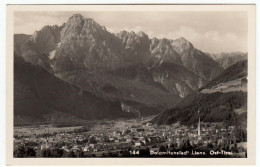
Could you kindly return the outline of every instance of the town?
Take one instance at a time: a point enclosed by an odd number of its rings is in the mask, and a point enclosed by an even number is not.
[[[246,144],[246,134],[242,133],[241,129],[234,126],[227,126],[223,123],[210,123],[198,122],[198,125],[185,126],[181,126],[177,124],[169,125],[152,125],[149,121],[137,120],[128,120],[115,122],[109,121],[97,124],[91,128],[84,126],[59,130],[61,131],[42,130],[45,127],[40,127],[43,132],[37,134],[37,130],[28,130],[28,132],[21,132],[19,129],[14,131],[14,157],[177,157],[247,157]],[[52,126],[45,126],[46,129],[51,129]]]

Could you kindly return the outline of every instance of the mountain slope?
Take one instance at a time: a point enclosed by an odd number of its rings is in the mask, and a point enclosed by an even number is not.
[[[201,121],[206,122],[213,122],[232,121],[236,114],[234,110],[238,109],[247,104],[247,93],[243,92],[230,92],[226,93],[216,92],[209,94],[202,94],[200,93],[194,97],[189,96],[183,101],[174,107],[161,113],[157,117],[152,120],[153,123],[160,124],[170,124],[178,122],[183,125],[193,125],[197,123],[200,114]],[[198,115],[198,109],[201,112]]]
[[[180,55],[182,63],[186,68],[192,71],[196,74],[202,79],[209,81],[216,77],[218,75],[223,71],[222,67],[219,67],[218,65],[213,59],[203,52],[193,47],[193,46],[190,42],[183,38],[179,38],[177,39],[172,41],[171,43],[176,52]]]
[[[24,35],[15,35],[14,38],[15,49],[14,50],[17,55],[23,57],[23,58],[26,62],[30,62],[32,64],[38,65],[50,72],[54,72],[51,66],[50,61],[49,53],[55,49],[60,40],[60,31],[62,27],[63,26],[44,26],[40,31],[36,31],[33,35],[29,36],[27,34],[26,38],[21,38],[21,36],[26,36]]]
[[[235,80],[242,80],[244,77],[246,80],[247,76],[248,64],[247,60],[243,60],[243,61],[238,62],[232,65],[223,72],[218,76],[210,82],[205,85],[200,89],[208,89],[221,83],[224,83]]]
[[[195,124],[198,119],[199,114],[202,121],[207,122],[231,122],[235,120],[233,119],[238,119],[239,115],[237,111],[243,108],[247,109],[247,83],[245,78],[247,77],[247,61],[242,61],[233,65],[228,68],[217,77],[202,88],[201,88],[199,92],[189,95],[185,98],[178,104],[172,108],[166,110],[153,119],[152,122],[158,124],[170,124],[178,122],[182,124],[188,125]],[[197,112],[200,111],[200,114]]]
[[[209,54],[213,59],[219,63],[219,65],[225,69],[226,69],[232,65],[240,61],[247,60],[247,53],[235,52],[230,52],[232,53],[227,53],[213,54]]]
[[[52,117],[57,113],[67,114],[67,119],[73,118],[81,120],[102,119],[104,118],[111,119],[123,117],[134,117],[133,113],[122,111],[121,104],[120,102],[101,98],[73,86],[57,78],[38,66],[38,67],[25,62],[21,57],[15,55],[14,66],[14,108],[15,124],[37,123],[49,123],[48,115]],[[64,120],[64,122],[73,121],[73,120]],[[58,117],[54,119],[58,119]]]
[[[124,58],[123,56],[125,67],[128,67],[128,65],[132,66],[133,65],[138,65],[142,66],[146,64],[149,58],[150,52],[149,48],[150,44],[150,41],[148,35],[147,35],[143,32],[136,33],[134,32],[121,31],[121,32],[115,35],[121,40],[123,47],[123,52]]]
[[[120,61],[122,56],[122,45],[120,41],[117,37],[106,30],[106,28],[99,25],[94,20],[89,18],[85,18],[80,15],[76,14],[69,18],[69,19],[60,32],[61,38],[60,46],[56,48],[55,54],[52,63],[53,68],[56,73],[60,72],[69,71],[76,69],[104,70],[115,68],[122,65]]]

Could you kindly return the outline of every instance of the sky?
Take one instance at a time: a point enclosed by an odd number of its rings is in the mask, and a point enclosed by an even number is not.
[[[155,37],[161,39],[161,38],[176,39],[180,37],[183,37],[188,40],[197,48],[205,52],[211,53],[232,52],[247,52],[248,31],[247,14],[246,12],[220,12],[216,11],[190,12],[162,12],[164,11],[156,12],[110,12],[101,11],[93,12],[94,11],[88,12],[77,11],[37,12],[24,11],[22,12],[15,12],[14,19],[14,33],[32,34],[36,31],[40,30],[44,25],[61,25],[67,22],[70,16],[76,13],[82,15],[87,18],[91,18],[101,25],[106,27],[109,32],[117,33],[123,30],[136,32],[143,31],[151,38]]]

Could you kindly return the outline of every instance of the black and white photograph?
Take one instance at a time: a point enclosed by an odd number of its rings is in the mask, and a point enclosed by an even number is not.
[[[36,11],[32,5],[30,10],[13,10],[11,50],[13,72],[12,81],[13,100],[12,105],[12,124],[11,153],[14,159],[33,158],[78,158],[85,160],[99,158],[116,158],[183,159],[187,158],[194,159],[198,158],[213,159],[217,158],[234,159],[247,159],[249,155],[250,144],[248,131],[250,122],[249,113],[253,116],[255,112],[254,107],[249,106],[255,101],[254,97],[249,97],[249,90],[255,88],[252,82],[255,76],[249,75],[250,70],[254,71],[254,64],[250,65],[250,60],[255,61],[255,51],[249,51],[251,46],[256,45],[250,36],[249,15],[247,10],[207,10],[124,10],[124,6],[119,11],[120,5],[115,5],[116,10],[106,10],[105,4],[102,10],[91,10],[91,5],[85,10],[79,10],[75,7],[65,10],[50,10],[46,7]]]

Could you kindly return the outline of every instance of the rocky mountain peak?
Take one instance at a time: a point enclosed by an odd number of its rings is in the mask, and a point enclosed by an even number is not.
[[[145,38],[149,38],[148,35],[143,32],[144,31],[140,31],[136,34],[140,37]]]
[[[192,43],[189,42],[189,41],[182,37],[179,38],[175,40],[173,40],[172,39],[171,44],[176,51],[180,54],[182,54],[182,53],[193,49],[194,48],[192,44]]]
[[[94,30],[102,29],[102,30],[106,31],[106,30],[105,26],[102,26],[100,25],[91,18],[86,18],[85,20],[84,27],[82,28],[86,28]]]
[[[52,26],[45,26],[40,30],[35,32],[30,38],[28,43],[26,44],[32,49],[39,55],[44,54],[45,56],[49,54],[49,52],[54,50],[59,42],[60,40],[60,31],[62,28],[62,26],[59,26],[56,25]]]
[[[84,23],[85,18],[81,15],[79,14],[74,14],[74,15],[70,17],[67,23],[68,24],[80,24]]]
[[[182,44],[185,44],[192,45],[188,40],[183,37],[180,37],[175,40],[176,41],[177,41]]]
[[[124,30],[122,31],[121,31],[115,35],[121,39],[128,33],[128,32]]]
[[[68,21],[65,25],[63,29],[61,31],[61,41],[68,38],[69,39],[73,39],[81,37],[93,37],[95,33],[96,34],[100,34],[105,33],[103,32],[107,30],[106,29],[105,27],[100,25],[97,23],[91,18],[84,18],[82,15],[78,14],[74,14],[74,15],[70,17]]]
[[[180,62],[180,57],[173,48],[171,44],[171,40],[165,38],[161,39],[153,38],[151,41],[150,49],[151,51],[151,55],[157,59],[161,60],[160,61],[160,65],[163,62]]]
[[[153,42],[155,42],[159,40],[158,38],[154,37],[150,40]]]
[[[131,30],[130,35],[135,36],[136,35],[134,31],[132,31]]]
[[[30,38],[31,41],[35,43],[38,43],[36,42],[40,39],[46,38],[45,39],[50,37],[50,35],[55,36],[58,38],[59,38],[59,32],[61,28],[62,27],[56,26],[58,25],[51,26],[47,25],[49,26],[45,26],[40,30],[35,32]],[[58,40],[60,39],[55,39]]]
[[[124,30],[121,31],[115,35],[118,37],[121,39],[122,39],[126,36],[135,38],[139,37],[140,38],[144,38],[149,39],[148,35],[141,31],[140,31],[136,33],[134,31],[128,32]]]
[[[135,33],[134,31],[128,32],[124,30],[115,35],[121,39],[126,48],[130,48],[135,46],[137,44],[139,45],[145,43],[145,45],[149,44],[149,39],[148,35],[147,35],[143,32],[139,31],[141,32]]]

